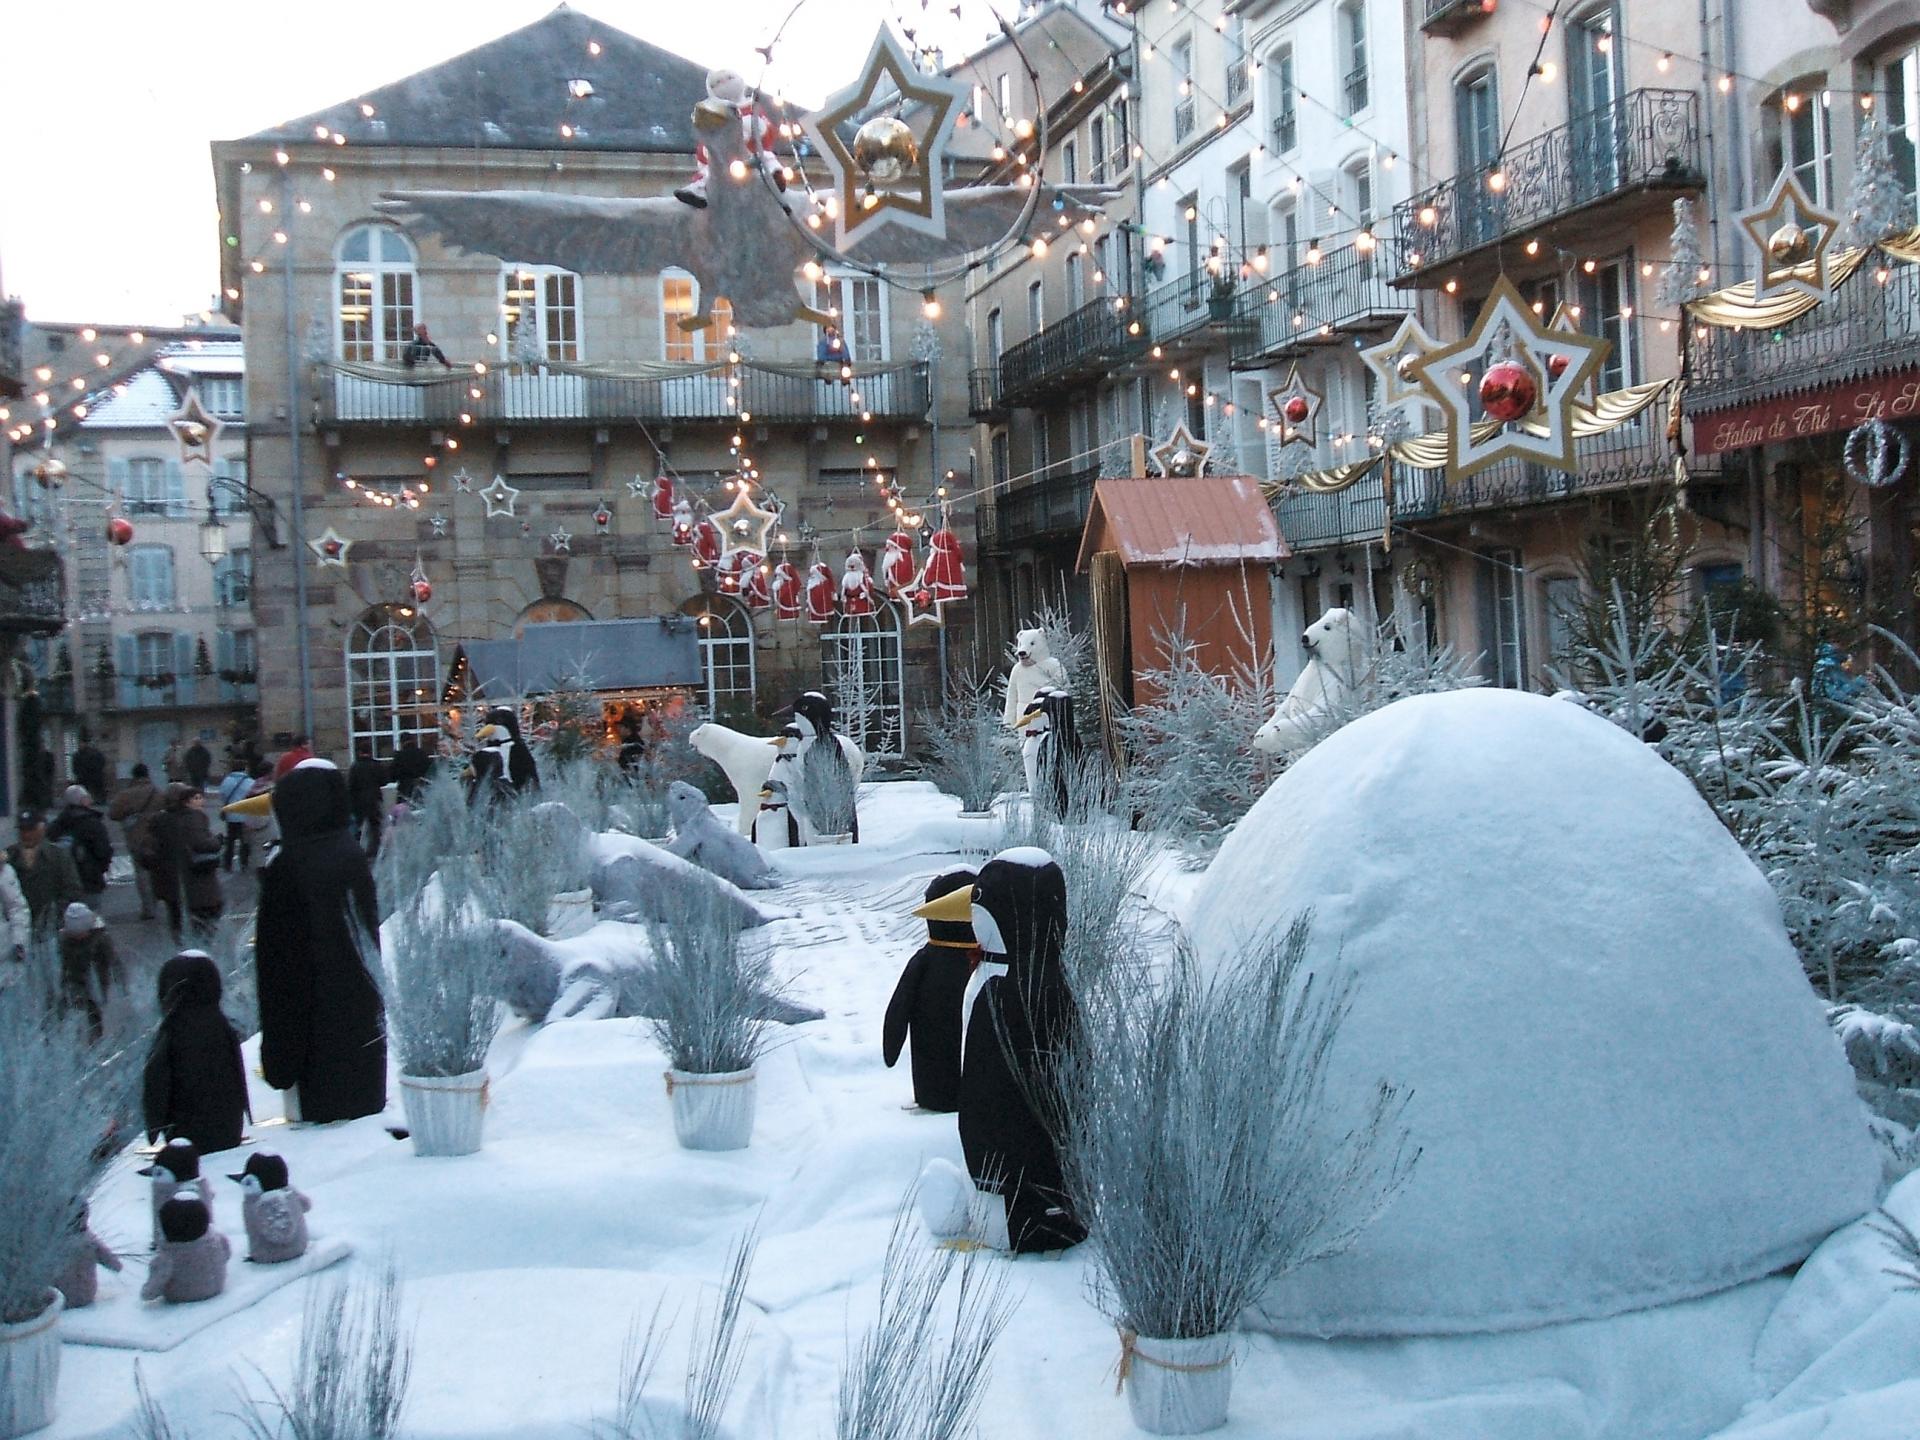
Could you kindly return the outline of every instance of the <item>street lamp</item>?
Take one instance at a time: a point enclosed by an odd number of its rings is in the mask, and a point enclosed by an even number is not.
[[[210,496],[208,516],[199,526],[199,544],[200,552],[209,564],[216,564],[227,556],[229,549],[225,526],[216,514]]]

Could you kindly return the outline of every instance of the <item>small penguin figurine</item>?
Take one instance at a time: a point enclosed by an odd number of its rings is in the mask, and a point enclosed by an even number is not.
[[[1031,708],[1020,717],[1018,729],[1022,737],[1022,755],[1029,795],[1042,812],[1056,817],[1066,814],[1072,765],[1080,750],[1074,718],[1074,702],[1070,692],[1050,688],[1039,691]]]
[[[777,804],[779,814],[762,829],[762,821],[757,817],[754,839],[765,848],[791,848],[803,845],[812,839],[799,808],[792,803],[799,775],[798,767],[804,732],[796,725],[789,723],[773,741],[776,751],[767,781],[761,793],[763,816],[767,814],[769,802]]]
[[[83,1308],[94,1303],[98,1292],[98,1269],[102,1267],[118,1273],[125,1268],[120,1258],[90,1230],[88,1206],[83,1202],[77,1208],[70,1224],[68,1260],[61,1277],[56,1283],[63,1296],[66,1310]]]
[[[198,1150],[191,1143],[183,1140],[173,1140],[165,1144],[152,1163],[139,1173],[149,1178],[154,1240],[156,1248],[160,1244],[162,1232],[159,1213],[167,1203],[182,1195],[197,1198],[212,1211],[213,1192],[209,1182],[201,1173]]]
[[[797,697],[792,707],[792,724],[801,734],[797,764],[803,773],[809,765],[825,764],[843,774],[848,785],[857,785],[857,779],[843,749],[842,738],[833,728],[833,705],[820,691],[808,691]],[[860,843],[857,807],[853,813],[849,830],[851,843]],[[817,825],[816,817],[802,814],[802,823]]]
[[[242,1216],[249,1249],[246,1259],[254,1264],[275,1264],[297,1259],[306,1252],[309,1242],[306,1214],[311,1208],[311,1199],[290,1185],[288,1168],[282,1156],[264,1150],[250,1156],[242,1172],[229,1176],[243,1189]]]
[[[793,848],[799,844],[795,821],[784,781],[770,777],[759,793],[759,807],[754,824],[753,842],[762,850],[776,850]]]
[[[883,1060],[890,1069],[896,1064],[903,1044],[911,1038],[911,1069],[915,1106],[923,1111],[949,1113],[958,1109],[961,1063],[962,1003],[978,952],[969,917],[967,921],[928,920],[928,942],[908,960],[886,1009],[883,1026]],[[927,885],[923,899],[929,903],[975,882],[977,872],[963,867],[938,875]]]
[[[158,1212],[162,1235],[140,1295],[144,1301],[161,1300],[169,1304],[198,1302],[216,1297],[225,1289],[231,1246],[225,1234],[212,1227],[210,1208],[202,1201],[182,1197],[170,1200]]]
[[[517,710],[510,706],[496,706],[489,710],[485,718],[485,724],[500,727],[505,733],[506,776],[516,793],[540,789],[540,780],[536,761],[522,734]]]
[[[918,1202],[930,1230],[943,1242],[971,1238],[1018,1253],[1065,1249],[1087,1237],[1067,1197],[1054,1139],[1033,1108],[1036,1091],[1049,1084],[1048,1058],[1073,1041],[1078,1012],[1060,959],[1067,918],[1066,884],[1060,867],[1044,849],[1021,847],[1000,852],[982,867],[975,883],[921,906],[914,914],[935,922],[968,919],[984,956],[968,983],[963,1024],[958,1126],[968,1174],[942,1160],[931,1161],[921,1178]]]

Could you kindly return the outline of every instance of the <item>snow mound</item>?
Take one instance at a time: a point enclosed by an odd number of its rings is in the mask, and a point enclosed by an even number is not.
[[[1355,1114],[1382,1077],[1412,1089],[1408,1121],[1421,1154],[1410,1183],[1348,1253],[1302,1266],[1247,1320],[1280,1333],[1384,1335],[1507,1330],[1615,1314],[1719,1291],[1794,1263],[1874,1204],[1878,1164],[1848,1068],[1783,930],[1769,886],[1682,776],[1622,730],[1572,705],[1502,690],[1470,690],[1405,699],[1340,730],[1285,772],[1228,838],[1194,897],[1190,927],[1203,962],[1216,965],[1250,937],[1313,909],[1313,968],[1353,974],[1353,1009],[1335,1044],[1327,1093]]]

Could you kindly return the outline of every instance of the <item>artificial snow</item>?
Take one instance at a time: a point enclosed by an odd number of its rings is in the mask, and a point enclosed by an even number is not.
[[[353,1247],[343,1238],[312,1235],[307,1252],[295,1259],[273,1264],[256,1264],[246,1261],[247,1243],[237,1201],[228,1195],[231,1222],[222,1224],[222,1208],[215,1206],[216,1227],[225,1231],[232,1246],[226,1287],[220,1295],[196,1303],[170,1304],[142,1301],[139,1294],[150,1256],[142,1251],[125,1256],[125,1268],[121,1273],[102,1272],[95,1304],[62,1315],[61,1336],[67,1344],[154,1351],[169,1350],[202,1331],[254,1305],[273,1292],[346,1259]]]
[[[1330,1058],[1328,1094],[1352,1116],[1382,1078],[1412,1090],[1407,1120],[1420,1154],[1410,1182],[1347,1253],[1305,1265],[1277,1286],[1250,1321],[1284,1334],[1401,1335],[1520,1329],[1671,1304],[1754,1280],[1799,1260],[1874,1204],[1879,1166],[1848,1067],[1785,935],[1770,888],[1686,780],[1646,746],[1597,716],[1546,698],[1491,688],[1408,698],[1345,727],[1284,773],[1226,841],[1193,901],[1191,930],[1203,961],[1217,964],[1262,930],[1312,910],[1311,968],[1353,978],[1352,1007]]]

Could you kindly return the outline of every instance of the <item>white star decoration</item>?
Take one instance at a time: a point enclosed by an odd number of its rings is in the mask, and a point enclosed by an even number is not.
[[[1268,398],[1280,425],[1282,446],[1300,442],[1313,449],[1318,447],[1317,425],[1324,397],[1305,383],[1297,363],[1291,367],[1285,385],[1268,392]]]
[[[779,509],[757,505],[751,496],[747,482],[743,481],[738,485],[734,499],[728,507],[712,517],[719,530],[722,541],[722,558],[742,550],[764,555],[768,552],[770,535],[779,518]]]
[[[178,411],[169,416],[166,423],[178,446],[181,465],[196,463],[210,467],[214,464],[213,447],[224,427],[222,423],[203,407],[196,390],[189,387]]]
[[[651,477],[636,473],[625,485],[633,497],[639,498],[651,494],[652,482]]]
[[[437,512],[429,515],[429,523],[435,536],[440,538],[446,534],[448,520],[446,514]]]
[[[945,600],[928,600],[923,606],[918,599],[923,592],[924,582],[924,570],[901,592],[899,599],[906,613],[907,626],[943,626]]]
[[[562,552],[571,553],[572,534],[562,525],[548,537],[553,550],[557,553]]]
[[[516,506],[519,490],[507,484],[503,476],[497,474],[488,486],[477,492],[485,501],[487,518],[498,516],[513,517],[516,513]]]
[[[1213,445],[1193,436],[1183,419],[1175,427],[1168,439],[1153,448],[1152,455],[1163,476],[1195,476],[1203,473]]]
[[[331,525],[321,535],[307,543],[322,566],[345,568],[352,541],[339,533]]]
[[[1382,343],[1359,351],[1363,363],[1380,380],[1379,403],[1386,406],[1398,405],[1409,400],[1426,401],[1427,395],[1411,375],[1412,362],[1436,349],[1437,343],[1412,314],[1407,314],[1391,337]]]
[[[474,476],[463,466],[454,473],[452,479],[456,492],[463,493],[472,493]]]

